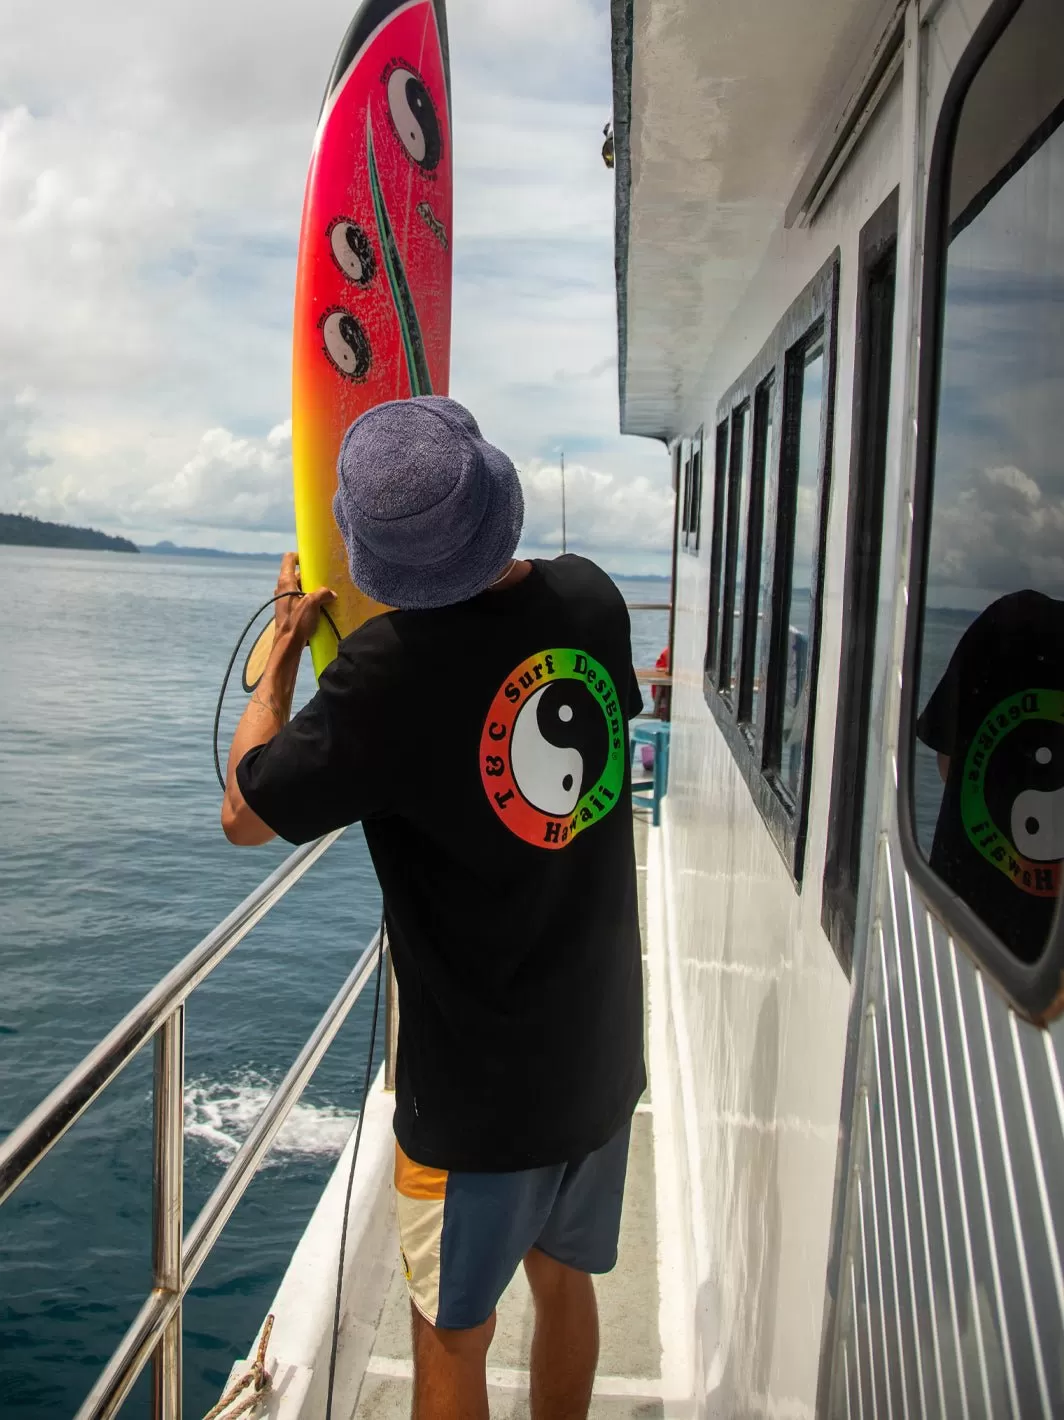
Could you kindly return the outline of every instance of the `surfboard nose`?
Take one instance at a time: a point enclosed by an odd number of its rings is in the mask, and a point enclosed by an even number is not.
[[[342,41],[325,89],[320,112],[324,112],[330,97],[339,85],[365,45],[383,23],[408,4],[410,0],[365,0],[354,16]],[[430,0],[435,13],[443,59],[443,65],[448,104],[450,100],[450,79],[445,4],[445,0]]]

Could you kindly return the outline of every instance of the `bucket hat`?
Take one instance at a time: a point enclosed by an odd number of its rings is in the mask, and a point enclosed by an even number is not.
[[[367,595],[386,605],[402,609],[429,609],[469,600],[489,587],[504,572],[517,547],[523,523],[523,498],[515,467],[506,454],[483,438],[474,416],[458,402],[442,396],[421,396],[382,403],[364,412],[347,430],[339,452],[334,514],[347,550],[352,581]]]

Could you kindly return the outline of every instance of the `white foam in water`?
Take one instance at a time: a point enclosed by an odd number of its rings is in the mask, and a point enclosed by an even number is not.
[[[184,1115],[186,1135],[210,1146],[218,1163],[226,1164],[231,1160],[268,1103],[275,1087],[263,1076],[249,1072],[227,1082],[198,1079],[186,1083]],[[324,1105],[319,1106],[301,1100],[293,1109],[267,1157],[267,1162],[280,1163],[287,1157],[335,1157],[340,1154],[357,1118],[357,1112]]]

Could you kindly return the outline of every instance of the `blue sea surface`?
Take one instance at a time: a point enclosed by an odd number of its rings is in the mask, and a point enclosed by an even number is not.
[[[227,845],[218,826],[219,793],[210,756],[214,704],[232,644],[249,615],[273,590],[275,569],[267,563],[0,547],[0,602],[6,611],[0,642],[0,1138],[6,1135],[155,982],[285,857],[286,844],[245,851]],[[5,1420],[35,1420],[73,1414],[151,1287],[151,1048],[147,1048],[0,1210],[0,1410]],[[348,831],[194,995],[187,1012],[186,1226],[193,1220],[269,1096],[377,926],[381,902],[361,830]],[[371,991],[355,1009],[190,1292],[185,1309],[185,1411],[193,1417],[213,1405],[235,1359],[245,1355],[355,1116],[368,1039]],[[633,613],[636,664],[652,666],[667,637],[666,613]],[[630,601],[665,601],[667,582],[620,582]],[[222,723],[222,758],[244,697],[235,685]],[[147,1415],[147,1377],[142,1377],[124,1413]],[[313,691],[306,664],[296,701]]]

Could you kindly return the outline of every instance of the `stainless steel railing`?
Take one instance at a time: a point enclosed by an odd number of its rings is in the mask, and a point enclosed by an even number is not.
[[[183,1298],[287,1118],[373,972],[378,946],[377,938],[365,949],[271,1098],[190,1229],[183,1238],[184,1083],[185,1002],[191,993],[341,835],[342,829],[296,850],[178,965],[164,977],[0,1145],[0,1201],[1,1205],[150,1039],[154,1039],[153,1285],[146,1301],[79,1410],[75,1420],[98,1420],[115,1415],[150,1358],[153,1363],[152,1414],[155,1420],[182,1420],[181,1311]]]

